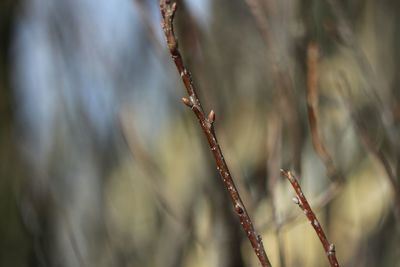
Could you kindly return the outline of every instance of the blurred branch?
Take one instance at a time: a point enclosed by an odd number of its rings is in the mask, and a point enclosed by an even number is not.
[[[357,39],[356,33],[354,31],[351,26],[351,23],[349,19],[346,15],[343,5],[340,1],[334,0],[328,0],[327,2],[330,6],[333,13],[336,17],[338,21],[337,31],[339,35],[341,43],[342,43],[353,51],[355,56],[356,61],[359,67],[363,74],[364,79],[366,80],[366,84],[365,88],[367,92],[370,97],[375,99],[379,105],[382,110],[382,114],[388,116],[389,112],[390,112],[388,108],[380,99],[378,94],[380,85],[379,87],[377,83],[378,77],[373,69],[372,65]]]
[[[182,100],[184,104],[191,108],[197,118],[208,141],[211,150],[214,156],[217,166],[217,168],[222,178],[226,188],[230,195],[235,211],[248,238],[260,262],[263,267],[270,267],[271,265],[264,249],[261,237],[256,234],[252,223],[233,181],[231,174],[225,161],[220,147],[216,138],[213,124],[215,120],[215,113],[211,110],[208,116],[205,115],[200,102],[197,96],[195,88],[193,84],[191,75],[187,70],[183,62],[182,57],[178,49],[178,44],[174,32],[173,21],[177,6],[176,2],[172,3],[168,0],[161,0],[160,5],[161,13],[163,20],[162,24],[169,50],[187,91],[189,98],[183,98]]]
[[[297,197],[293,197],[293,201],[301,208],[313,227],[319,238],[322,244],[327,256],[331,266],[334,267],[339,267],[339,264],[336,258],[335,246],[329,242],[323,229],[321,225],[316,216],[312,210],[297,180],[290,171],[281,170],[281,174],[287,178],[291,184],[296,193]]]
[[[266,16],[263,11],[263,7],[259,0],[244,0],[244,1],[247,5],[250,11],[256,22],[257,27],[258,27],[264,41],[269,47],[270,49],[274,49],[270,38],[270,33],[269,24]],[[272,51],[273,54],[276,51]]]
[[[262,38],[268,48],[269,53],[272,57],[272,74],[275,85],[278,92],[277,96],[282,101],[287,102],[282,105],[286,108],[282,113],[286,119],[289,126],[291,135],[293,142],[293,161],[295,170],[301,173],[301,151],[303,143],[303,138],[298,107],[299,103],[296,97],[293,93],[293,79],[290,73],[289,68],[286,62],[282,60],[283,56],[278,54],[278,50],[279,45],[274,38],[270,38],[273,34],[268,20],[269,14],[277,10],[271,10],[268,1],[256,0],[243,0],[248,7],[255,21],[256,26],[259,30]]]
[[[351,118],[355,127],[355,129],[360,136],[363,144],[368,151],[380,162],[384,169],[387,175],[387,178],[391,184],[395,199],[394,208],[394,214],[397,220],[400,221],[400,186],[396,176],[400,174],[397,171],[397,166],[394,171],[390,164],[389,160],[380,146],[374,140],[373,134],[370,133],[366,128],[366,124],[370,124],[370,122],[364,122],[362,116],[358,114],[349,102],[348,97],[344,97],[347,106],[350,112]],[[345,89],[343,89],[339,84],[339,86],[344,96],[347,90],[349,94],[351,86],[345,74],[341,73],[341,77],[343,81]],[[383,127],[382,124],[379,126],[377,122],[374,123],[374,128],[378,128]],[[377,111],[368,111],[367,117],[372,115],[370,114],[377,113]],[[395,143],[390,145],[395,146]]]
[[[343,181],[343,177],[338,171],[330,154],[327,149],[323,139],[319,130],[318,111],[318,68],[319,48],[317,43],[309,42],[307,49],[307,85],[306,89],[307,97],[307,101],[308,121],[310,126],[312,143],[315,151],[324,164],[328,175],[334,182],[339,182],[339,183]]]

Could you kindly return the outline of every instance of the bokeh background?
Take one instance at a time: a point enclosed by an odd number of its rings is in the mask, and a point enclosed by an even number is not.
[[[260,266],[238,222],[201,130],[193,114],[180,101],[185,92],[167,50],[161,29],[158,3],[154,0],[1,0],[0,8],[0,266],[104,266],[223,267]],[[257,231],[262,235],[265,247],[273,266],[328,266],[327,259],[316,235],[300,209],[292,203],[293,189],[279,174],[281,168],[293,170],[299,177],[304,191],[336,250],[341,266],[400,266],[400,191],[399,187],[400,163],[400,4],[394,0],[296,0],[180,0],[175,23],[181,51],[197,87],[206,112],[212,109],[216,112],[216,132],[225,157]]]

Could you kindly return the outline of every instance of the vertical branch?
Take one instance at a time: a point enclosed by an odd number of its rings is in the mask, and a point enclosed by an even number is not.
[[[269,53],[272,57],[272,74],[275,85],[278,92],[278,97],[283,101],[288,102],[284,104],[285,109],[284,112],[287,122],[290,126],[293,143],[293,153],[294,157],[293,160],[296,171],[301,171],[301,151],[303,140],[302,132],[296,98],[293,94],[293,82],[287,62],[286,63],[280,58],[284,58],[279,50],[279,44],[271,37],[273,33],[268,20],[268,15],[277,11],[269,7],[269,1],[257,0],[243,0],[247,6],[255,21],[256,26],[259,30],[262,38],[269,50]]]
[[[197,118],[202,129],[208,141],[210,149],[213,154],[220,175],[233,203],[234,209],[247,236],[260,262],[263,267],[272,267],[264,249],[262,240],[260,235],[255,232],[253,225],[244,205],[237,190],[228,167],[225,161],[216,137],[213,124],[215,120],[215,114],[213,110],[206,116],[196,93],[196,89],[192,81],[191,73],[186,68],[183,62],[182,57],[178,49],[178,44],[174,32],[173,21],[177,6],[176,2],[173,3],[169,0],[161,0],[160,3],[161,14],[163,19],[162,24],[163,29],[171,56],[181,77],[189,97],[187,98],[181,98],[184,104],[191,108]]]
[[[342,178],[337,169],[330,154],[329,153],[321,136],[318,125],[318,115],[317,111],[318,107],[318,65],[319,49],[317,43],[309,42],[307,49],[307,87],[306,85],[307,105],[308,119],[310,127],[313,146],[315,151],[324,164],[327,172],[327,174],[330,178],[334,178],[340,182]]]
[[[336,258],[335,246],[329,242],[323,229],[321,225],[316,216],[312,210],[297,180],[290,171],[281,170],[281,174],[287,178],[295,191],[297,196],[293,198],[293,201],[301,208],[313,227],[319,238],[326,253],[329,262],[332,267],[339,267],[339,264]]]

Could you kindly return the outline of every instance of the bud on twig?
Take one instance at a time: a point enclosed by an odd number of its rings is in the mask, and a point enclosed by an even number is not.
[[[187,106],[191,108],[193,105],[191,101],[187,98],[184,97],[181,99],[183,103]]]
[[[215,113],[212,109],[208,115],[208,121],[212,124],[215,120]]]

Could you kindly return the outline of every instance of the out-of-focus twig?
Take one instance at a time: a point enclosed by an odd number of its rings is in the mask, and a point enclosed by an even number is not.
[[[166,39],[169,51],[180,75],[190,98],[182,98],[183,103],[192,109],[197,118],[206,137],[216,162],[217,168],[234,205],[234,209],[247,236],[260,262],[263,267],[270,267],[271,265],[264,249],[262,240],[260,236],[256,234],[253,225],[234,183],[228,167],[225,161],[216,137],[213,124],[215,120],[215,114],[213,110],[206,116],[199,100],[197,96],[195,87],[193,83],[191,75],[184,65],[182,57],[178,49],[178,44],[174,32],[173,21],[177,6],[176,2],[172,3],[168,0],[161,0],[160,3],[161,14],[163,19],[162,24]]]
[[[386,156],[382,148],[377,145],[373,140],[374,139],[371,135],[365,128],[362,118],[356,114],[356,112],[345,96],[347,92],[348,93],[352,91],[350,91],[351,86],[346,76],[342,72],[341,75],[344,85],[345,89],[339,86],[345,99],[345,102],[350,113],[351,118],[355,127],[355,129],[360,136],[363,144],[368,151],[380,162],[384,169],[386,173],[388,179],[392,187],[394,194],[395,201],[394,206],[394,214],[397,220],[400,221],[400,185],[398,181],[396,176],[400,174],[396,171],[398,170],[393,170],[389,160]]]
[[[314,149],[317,154],[324,164],[328,175],[334,182],[341,182],[343,179],[337,169],[331,156],[326,147],[320,132],[319,130],[318,111],[318,68],[319,48],[317,44],[313,42],[309,42],[307,49],[307,84],[306,88],[307,102],[308,119],[311,132],[311,137]]]
[[[263,9],[262,2],[261,4],[259,0],[244,0],[244,1],[247,5],[252,15],[256,21],[256,24],[259,29],[261,35],[264,40],[264,41],[268,46],[271,49],[273,49],[272,53],[275,53],[274,48],[270,39],[270,33],[269,24],[267,20],[267,16],[264,14]]]
[[[269,15],[274,12],[273,8],[270,8],[270,1],[256,0],[243,0],[248,7],[254,19],[256,24],[272,58],[272,67],[273,77],[280,101],[286,102],[284,105],[285,109],[284,114],[290,129],[291,135],[293,142],[293,162],[296,171],[301,172],[301,152],[303,141],[298,107],[298,102],[293,92],[293,80],[291,76],[287,62],[282,59],[286,56],[279,53],[279,45],[274,38],[271,38],[272,32],[268,19]]]
[[[326,253],[329,262],[332,267],[338,267],[339,265],[336,256],[335,248],[334,244],[330,243],[327,238],[325,233],[316,216],[312,210],[297,180],[291,172],[287,171],[281,170],[282,175],[288,179],[296,193],[297,196],[293,198],[293,201],[302,209],[304,213],[307,217],[318,236]]]
[[[367,94],[371,97],[375,99],[379,106],[383,115],[387,116],[390,112],[389,108],[383,104],[379,97],[378,93],[381,88],[381,83],[378,87],[378,77],[373,69],[372,65],[362,47],[360,43],[357,39],[354,31],[351,26],[351,23],[345,13],[345,9],[343,6],[343,2],[336,0],[327,0],[332,12],[336,17],[337,21],[337,32],[343,44],[352,50],[354,54],[357,63],[359,67],[363,74],[363,78],[366,80],[365,89]]]

